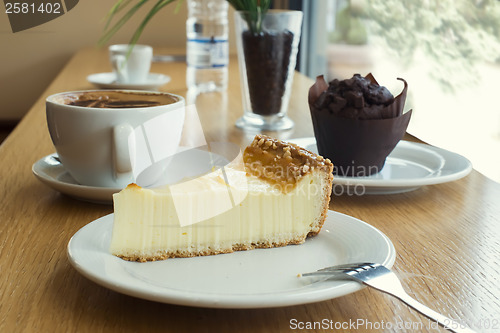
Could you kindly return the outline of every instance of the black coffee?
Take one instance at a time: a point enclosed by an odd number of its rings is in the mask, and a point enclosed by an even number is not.
[[[161,103],[156,101],[136,100],[124,101],[104,99],[106,100],[95,100],[89,99],[91,100],[82,100],[72,101],[66,104],[68,105],[72,105],[85,107],[98,108],[128,108],[149,107],[162,105]]]
[[[64,94],[57,97],[56,102],[67,105],[71,105],[92,108],[106,108],[110,109],[125,108],[136,108],[151,107],[170,104],[178,101],[178,99],[174,96],[163,94],[130,92],[122,91],[89,91],[85,92]]]

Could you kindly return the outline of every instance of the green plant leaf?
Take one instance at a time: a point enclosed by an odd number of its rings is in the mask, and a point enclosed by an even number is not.
[[[112,27],[108,29],[100,39],[98,43],[102,46],[104,44],[127,22],[136,12],[139,9],[146,3],[150,0],[140,0],[137,4],[132,7],[128,12],[123,15],[121,19],[116,22]],[[112,19],[114,15],[111,15],[110,19]]]
[[[106,20],[106,24],[104,28],[104,30],[107,30],[114,16],[115,15],[124,8],[128,6],[131,2],[133,0],[118,0],[108,13],[105,19]]]
[[[262,21],[264,16],[267,12],[271,4],[271,0],[226,0],[231,4],[235,10],[243,12],[243,18],[247,23],[250,31],[254,34],[259,34],[262,29]]]
[[[158,0],[158,1],[149,12],[141,23],[137,30],[136,30],[129,43],[132,46],[136,44],[142,33],[144,29],[147,25],[151,19],[155,15],[164,7],[169,4],[176,0]],[[129,52],[131,51],[130,49]]]
[[[140,0],[131,7],[129,6],[134,3],[134,0],[117,0],[108,13],[106,17],[106,22],[103,34],[97,43],[101,46],[107,42],[142,6],[146,4],[149,0]],[[260,33],[262,28],[262,18],[266,13],[270,6],[271,0],[227,0],[236,10],[245,12],[244,17],[248,24],[251,31],[255,34]],[[183,0],[158,0],[153,6],[134,33],[129,43],[132,47],[136,44],[150,20],[163,8],[174,1],[178,1],[177,5],[174,11],[177,13]],[[126,8],[130,8],[113,26],[111,23],[118,13]]]

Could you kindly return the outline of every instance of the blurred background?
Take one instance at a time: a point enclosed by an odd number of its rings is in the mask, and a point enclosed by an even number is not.
[[[496,181],[500,181],[500,105],[496,102],[500,73],[500,1],[494,0],[310,0],[276,0],[271,3],[274,8],[289,8],[304,11],[304,21],[297,70],[313,79],[318,75],[325,75],[327,79],[351,77],[354,73],[366,74],[372,72],[380,84],[387,86],[396,96],[403,86],[397,78],[402,77],[410,84],[406,109],[414,109],[408,132],[426,142],[462,154],[471,160],[476,169]],[[9,132],[28,110],[70,58],[74,52],[83,47],[95,47],[103,29],[105,16],[116,0],[87,0],[79,2],[75,8],[55,20],[28,30],[12,33],[7,15],[0,12],[0,83],[0,141]],[[187,16],[186,0],[174,14],[175,5],[166,6],[148,25],[139,42],[156,46],[166,46],[184,49],[186,44],[185,23]],[[138,14],[114,36],[110,43],[127,43],[143,15]],[[230,8],[229,17],[231,54],[235,52],[233,13]]]
[[[97,47],[97,42],[103,31],[106,15],[116,0],[85,0],[79,2],[76,7],[56,19],[28,30],[12,33],[8,18],[3,9],[0,15],[0,35],[1,41],[0,64],[0,80],[2,87],[0,91],[0,120],[6,122],[14,122],[20,119],[40,96],[48,85],[76,51],[84,47]],[[184,48],[186,43],[185,24],[187,16],[186,0],[178,13],[174,14],[175,6],[168,6],[151,21],[141,39],[140,43],[155,45],[163,45]],[[147,10],[143,10],[143,14],[139,13],[114,36],[110,43],[127,43]]]
[[[315,68],[315,64],[305,68],[307,73],[311,77],[318,73],[328,73],[329,78],[346,78],[357,72],[364,74],[372,72],[379,82],[397,95],[403,86],[396,78],[403,77],[409,84],[409,94],[406,109],[414,109],[408,132],[426,142],[464,155],[472,161],[474,168],[496,181],[500,181],[500,105],[495,101],[500,85],[500,1],[494,0],[349,0],[332,0],[310,3],[323,8],[311,8],[310,23],[312,45],[318,44],[308,55],[314,63],[328,68]],[[326,36],[318,36],[318,42],[313,31],[321,30],[320,26],[326,27]]]

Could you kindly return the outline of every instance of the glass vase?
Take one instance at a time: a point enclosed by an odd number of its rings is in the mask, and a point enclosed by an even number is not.
[[[301,31],[302,17],[302,12],[285,10],[270,10],[264,15],[255,15],[242,11],[235,12],[235,27],[244,113],[242,117],[235,124],[242,129],[276,131],[289,129],[293,127],[293,121],[287,117],[287,113]]]

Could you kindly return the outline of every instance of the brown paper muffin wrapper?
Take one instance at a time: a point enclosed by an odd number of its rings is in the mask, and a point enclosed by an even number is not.
[[[333,162],[334,166],[334,174],[344,176],[360,177],[375,174],[381,171],[388,156],[405,134],[410,120],[412,111],[403,113],[407,89],[407,83],[401,79],[404,83],[404,89],[395,99],[393,103],[382,110],[381,119],[374,119],[364,120],[339,117],[327,109],[318,109],[314,106],[316,99],[329,87],[322,76],[318,76],[316,82],[309,90],[309,105],[319,154]],[[370,74],[365,77],[376,83],[375,79]]]

